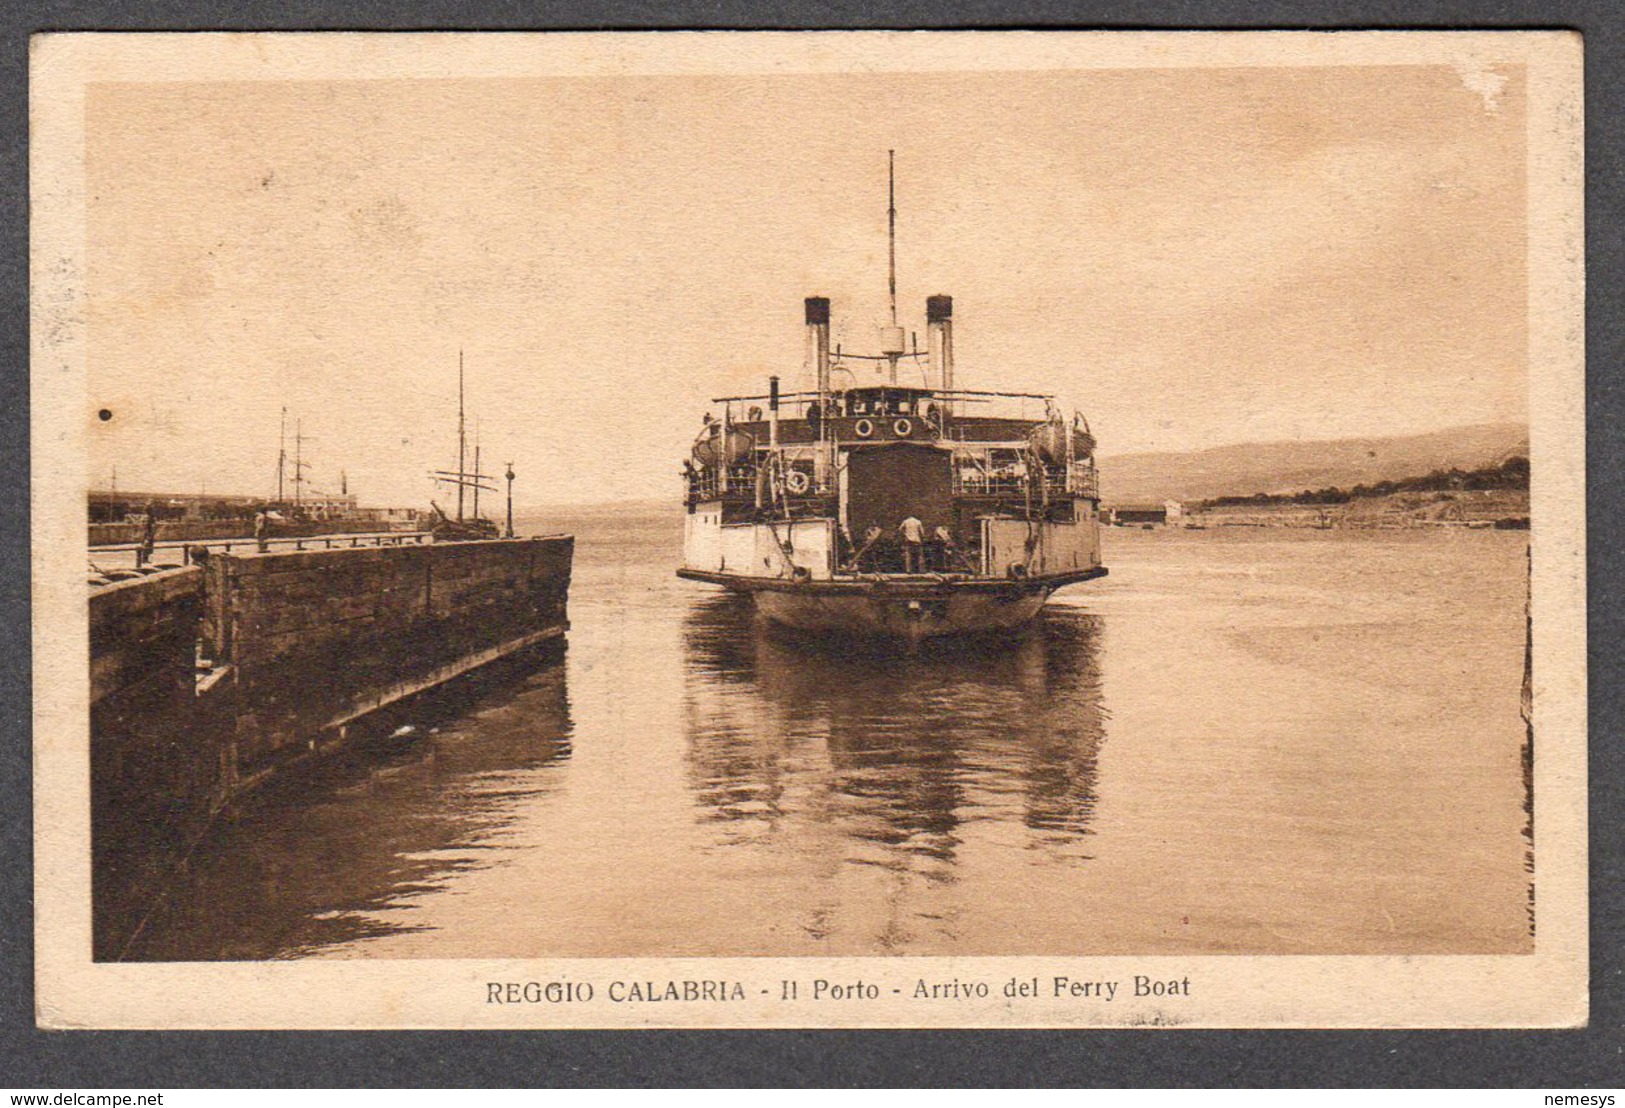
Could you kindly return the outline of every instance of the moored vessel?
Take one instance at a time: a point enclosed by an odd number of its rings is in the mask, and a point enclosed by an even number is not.
[[[765,394],[716,398],[722,414],[708,415],[684,465],[686,516],[682,576],[749,594],[766,619],[799,632],[897,636],[913,641],[940,635],[1010,630],[1031,621],[1056,589],[1106,575],[1100,558],[1098,485],[1092,434],[1081,414],[1066,415],[1049,394],[960,390],[954,380],[952,297],[927,298],[927,349],[908,348],[896,317],[895,246],[891,271],[891,324],[881,329],[880,351],[872,356],[830,351],[830,299],[814,296],[804,301],[811,389],[783,393],[775,375]],[[895,202],[889,213],[895,238]]]

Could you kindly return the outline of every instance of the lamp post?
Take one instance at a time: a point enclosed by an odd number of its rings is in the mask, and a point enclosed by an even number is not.
[[[506,470],[507,489],[506,512],[506,530],[504,538],[514,538],[513,515],[513,503],[512,488],[515,477],[512,462],[508,462]]]

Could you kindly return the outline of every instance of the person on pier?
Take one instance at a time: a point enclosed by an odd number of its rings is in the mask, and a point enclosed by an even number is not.
[[[138,568],[147,565],[150,561],[154,552],[158,523],[157,508],[155,504],[149,504],[142,525],[142,536],[136,554],[136,564]]]

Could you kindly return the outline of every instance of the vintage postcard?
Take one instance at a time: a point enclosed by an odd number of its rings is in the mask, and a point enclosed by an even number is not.
[[[868,33],[46,34],[32,43],[33,514],[38,1020],[48,1028],[1173,1027],[1566,1027],[1588,1018],[1581,39],[1568,33]]]

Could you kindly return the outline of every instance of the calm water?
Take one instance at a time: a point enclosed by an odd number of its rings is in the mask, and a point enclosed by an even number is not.
[[[411,732],[257,798],[213,834],[143,937],[137,957],[176,958],[1251,952],[1497,952],[1529,949],[1519,702],[1523,643],[1524,535],[1492,532],[1359,534],[1238,530],[1108,533],[1109,578],[1061,592],[1029,635],[1005,643],[908,655],[872,647],[808,647],[763,633],[745,606],[705,586],[675,580],[680,515],[651,512],[550,518],[533,526],[578,534],[569,646],[552,665],[487,679],[388,722]]]

